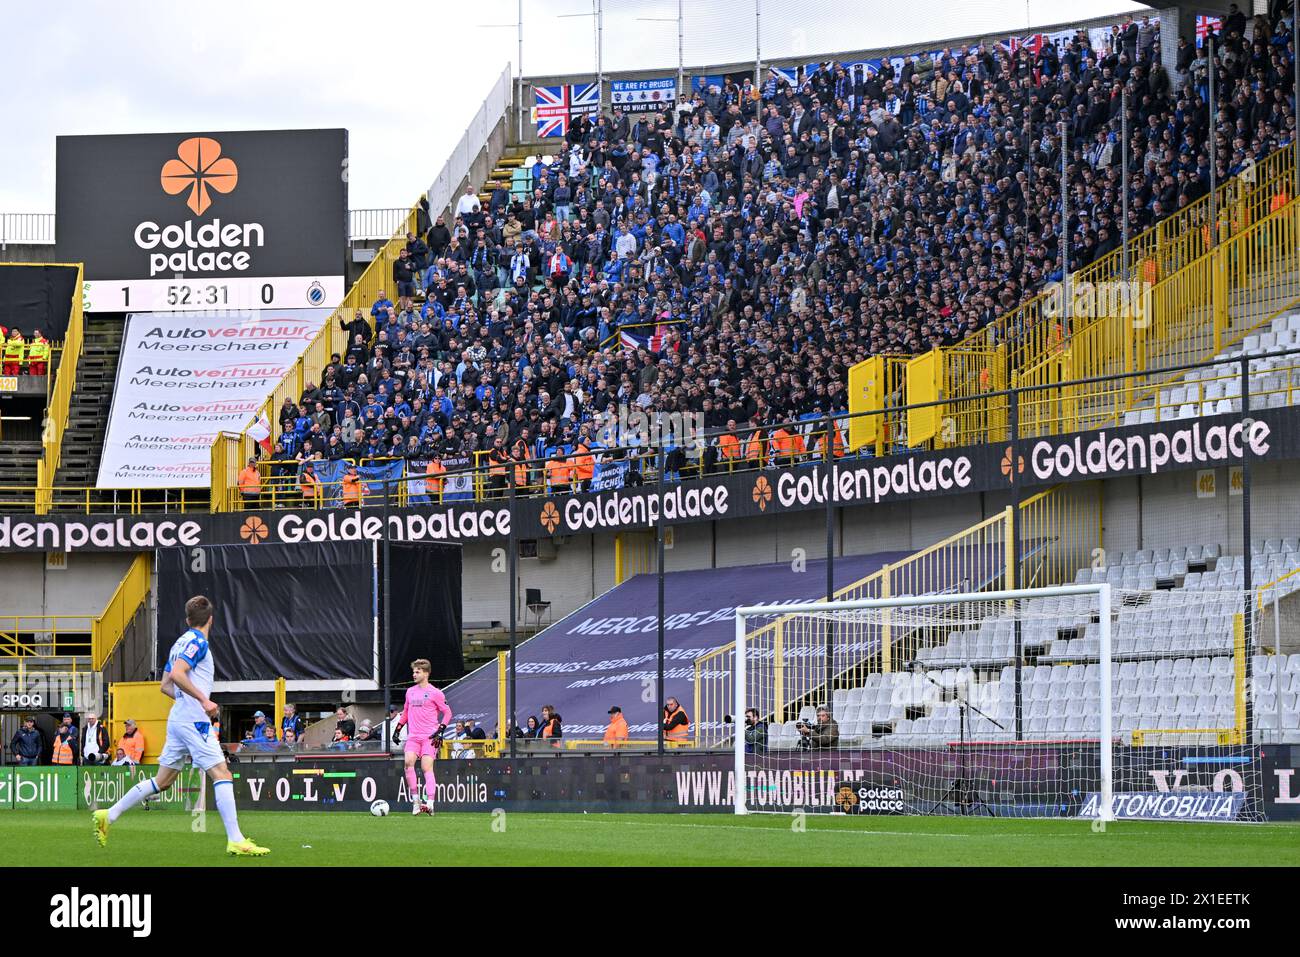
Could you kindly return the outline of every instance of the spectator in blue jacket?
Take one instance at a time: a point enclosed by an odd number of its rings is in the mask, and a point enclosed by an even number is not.
[[[377,298],[371,309],[371,315],[378,320],[382,316],[386,316],[389,309],[393,307],[393,302],[387,298],[384,290],[380,290]]]
[[[12,738],[10,745],[11,750],[18,764],[24,766],[33,766],[38,764],[44,748],[44,740],[42,734],[36,727],[34,718],[30,716],[24,718],[21,726]]]
[[[274,730],[271,725],[267,722],[265,713],[259,710],[254,713],[254,725],[253,732],[255,738],[260,739],[270,736],[274,737]]]
[[[292,730],[296,738],[301,738],[305,728],[304,720],[296,714],[296,706],[291,703],[285,703],[284,710],[281,726],[282,737],[287,732]]]

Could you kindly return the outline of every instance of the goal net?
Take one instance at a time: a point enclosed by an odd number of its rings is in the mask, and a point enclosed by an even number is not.
[[[1261,773],[1252,738],[1251,636],[1261,629],[1243,592],[1129,591],[1106,583],[1053,588],[742,608],[737,611],[735,648],[729,678],[735,733],[736,812],[918,814],[1244,821],[1261,819]]]

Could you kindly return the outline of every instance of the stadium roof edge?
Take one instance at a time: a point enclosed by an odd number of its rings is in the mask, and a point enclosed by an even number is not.
[[[763,56],[763,67],[789,67],[828,59],[847,60],[871,59],[887,55],[896,55],[902,50],[961,45],[997,40],[1027,31],[1049,33],[1076,27],[1084,29],[1107,26],[1139,12],[1129,13],[1118,12],[1104,16],[1053,23],[1038,24],[1031,28],[1007,27],[999,31],[938,38],[918,37],[915,41],[883,47],[849,50],[824,51],[794,56]],[[1232,0],[1207,0],[1200,2],[1184,0],[1162,3],[1133,0],[1151,8],[1151,14],[1140,14],[1146,16],[1166,10],[1176,10],[1180,15],[1180,33],[1185,33],[1189,38],[1193,35],[1195,16],[1227,12]],[[726,63],[684,64],[683,71],[688,75],[706,72],[713,74],[738,72],[753,68],[753,60]],[[605,78],[632,79],[648,79],[675,72],[676,64],[666,64],[658,67],[632,70],[608,69]],[[522,82],[535,86],[560,84],[590,77],[593,70],[577,73],[525,75]]]

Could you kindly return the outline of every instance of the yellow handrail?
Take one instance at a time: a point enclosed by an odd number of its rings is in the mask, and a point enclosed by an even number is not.
[[[207,511],[210,495],[206,488],[145,489],[141,488],[106,490],[92,486],[33,485],[29,486],[0,486],[0,510],[14,510],[18,508],[34,508],[39,491],[46,494],[48,509],[74,510],[79,514],[131,514]]]
[[[35,513],[47,514],[52,500],[52,488],[60,461],[62,437],[67,424],[72,396],[76,386],[77,371],[84,338],[84,264],[54,264],[76,268],[77,276],[71,299],[69,321],[53,387],[50,389],[45,422],[42,433],[42,456],[37,465],[37,478],[35,494]]]
[[[264,414],[273,432],[278,422],[278,410],[287,397],[298,404],[307,381],[318,381],[332,354],[346,351],[340,319],[351,319],[356,309],[368,310],[380,291],[392,288],[391,265],[405,246],[407,233],[415,231],[419,206],[418,201],[411,208],[406,219],[380,250],[329,317],[321,330],[271,393],[258,412]],[[235,473],[230,475],[230,465],[252,456],[253,444],[245,429],[234,444],[219,434],[211,451],[214,468],[211,480],[210,510],[216,512],[232,510],[238,493],[234,480],[240,465],[234,464]],[[218,444],[229,446],[221,451],[217,449]]]
[[[1141,301],[1140,309],[1126,309],[1094,319],[1063,340],[1052,352],[1018,374],[1017,385],[1034,389],[1020,399],[1020,436],[1031,437],[1095,428],[1120,421],[1124,413],[1180,377],[1139,374],[1144,370],[1207,361],[1300,303],[1300,198],[1292,201],[1230,237],[1154,285]],[[1123,379],[1061,387],[1062,383],[1123,373],[1138,373]],[[1199,412],[1203,394],[1198,390],[1196,404]],[[1229,308],[1234,294],[1239,297],[1235,309]]]
[[[0,656],[22,659],[28,657],[90,657],[95,672],[103,668],[150,591],[151,579],[151,553],[139,553],[99,615],[0,615]],[[23,640],[19,635],[32,635],[33,639]]]
[[[1206,248],[1203,227],[1208,219],[1210,200],[1209,193],[1129,240],[1130,277],[1153,284],[1202,255]],[[949,349],[981,348],[1003,342],[1008,343],[1010,368],[1016,371],[1040,361],[1056,347],[1069,330],[1062,328],[1052,295],[1046,290],[966,337]],[[1217,191],[1217,208],[1242,228],[1266,216],[1273,196],[1281,189],[1288,190],[1295,176],[1295,146],[1287,145],[1220,186]],[[1123,249],[1119,248],[1072,274],[1070,285],[1076,289],[1083,283],[1111,282],[1123,279]]]
[[[151,553],[140,553],[135,559],[109,601],[103,613],[92,622],[92,663],[96,671],[101,670],[123,636],[127,627],[134,618],[138,609],[149,593],[151,576]]]

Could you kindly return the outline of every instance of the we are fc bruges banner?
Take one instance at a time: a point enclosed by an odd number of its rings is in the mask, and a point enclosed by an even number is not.
[[[674,106],[676,100],[676,79],[671,77],[657,79],[617,81],[611,81],[611,105],[627,113],[658,111]]]

